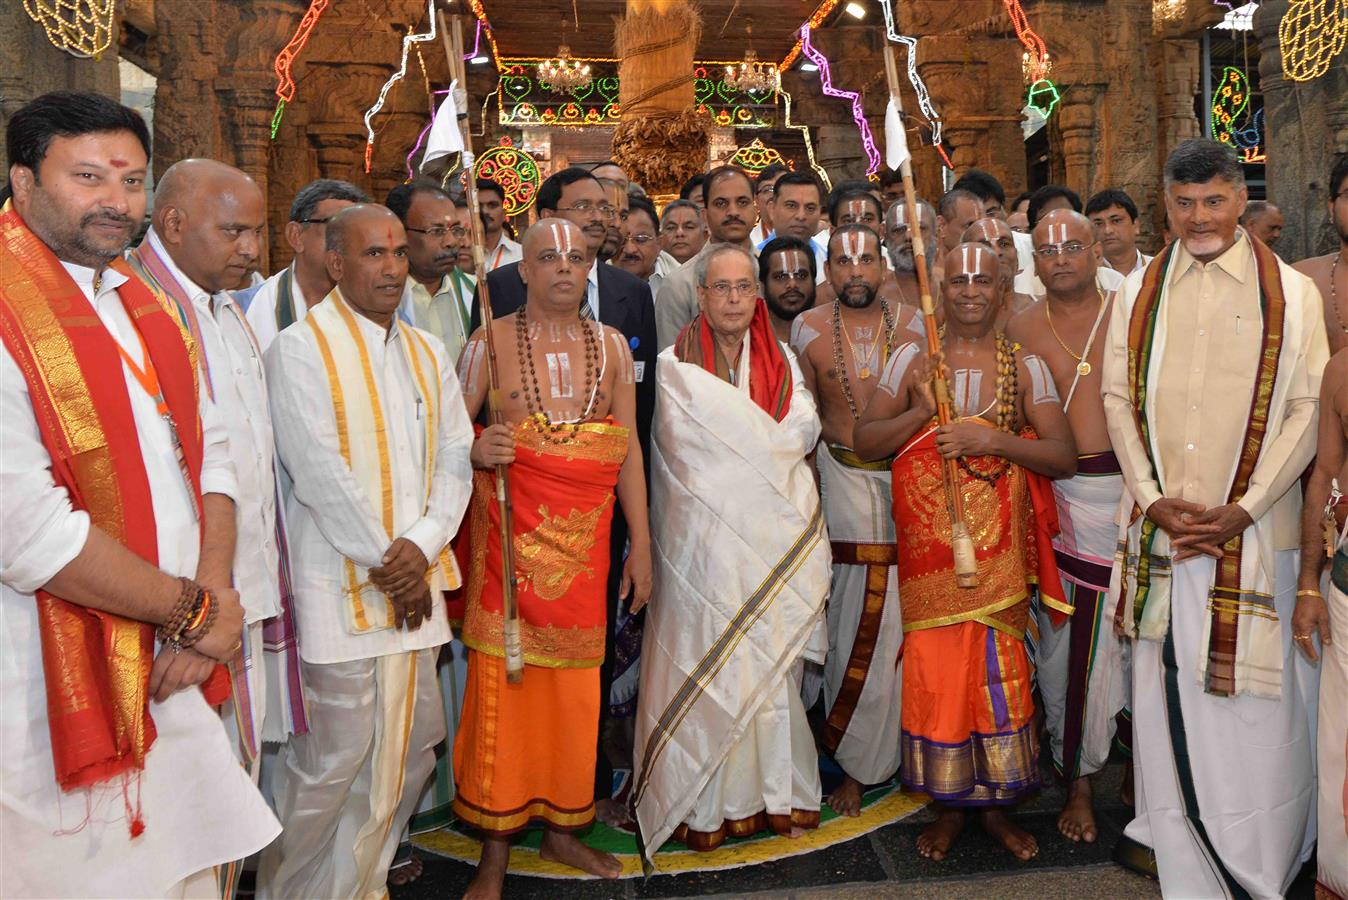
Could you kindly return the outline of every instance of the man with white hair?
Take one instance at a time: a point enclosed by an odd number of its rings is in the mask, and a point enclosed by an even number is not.
[[[634,804],[648,859],[671,835],[696,849],[712,850],[728,837],[766,829],[794,836],[818,824],[821,792],[815,748],[800,694],[801,660],[823,661],[823,608],[828,591],[830,555],[818,493],[807,459],[820,435],[820,420],[793,355],[774,336],[765,303],[758,295],[754,259],[742,247],[718,246],[701,255],[695,265],[700,312],[657,359],[658,404],[652,444],[652,532],[656,585],[646,622],[636,732]]]

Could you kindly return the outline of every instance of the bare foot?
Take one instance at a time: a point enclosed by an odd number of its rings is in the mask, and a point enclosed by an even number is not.
[[[1122,783],[1120,789],[1120,798],[1123,803],[1130,807],[1135,806],[1134,785],[1134,769],[1133,760],[1130,758],[1125,761],[1125,766]]]
[[[792,826],[787,836],[791,839],[798,839],[806,833],[806,829],[796,826]]]
[[[997,809],[986,809],[980,814],[984,829],[1015,856],[1022,861],[1031,859],[1038,854],[1039,850],[1036,839],[1027,832],[1012,823],[1004,811]]]
[[[587,847],[573,835],[548,829],[544,834],[540,849],[540,858],[560,863],[602,878],[614,879],[622,875],[622,865],[614,855]]]
[[[1092,805],[1092,788],[1088,777],[1083,776],[1074,780],[1069,786],[1068,797],[1057,823],[1060,833],[1073,842],[1095,843],[1097,836],[1097,830]]]
[[[390,868],[387,877],[387,884],[391,887],[400,887],[411,883],[420,877],[423,871],[423,862],[417,855],[412,855],[406,860]]]
[[[619,829],[631,828],[633,821],[626,805],[621,801],[614,799],[601,799],[596,802],[596,817],[602,822],[612,828]]]
[[[501,838],[486,838],[483,842],[482,852],[475,876],[464,894],[464,900],[500,900],[509,857],[509,842]]]
[[[962,810],[942,807],[938,813],[937,821],[924,830],[917,839],[917,848],[920,854],[935,861],[940,861],[945,858],[956,838],[964,827],[966,816]]]
[[[827,802],[832,809],[841,816],[856,817],[860,815],[861,802],[863,787],[858,781],[850,776],[845,776],[843,781],[836,790],[829,795]]]

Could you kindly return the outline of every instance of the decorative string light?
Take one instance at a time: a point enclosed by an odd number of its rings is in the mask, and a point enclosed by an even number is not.
[[[1019,0],[1003,0],[1018,38],[1032,58],[1028,80],[1033,83],[1047,79],[1049,65],[1048,54],[1044,41],[1031,27]]]
[[[867,176],[873,175],[879,170],[881,160],[862,106],[860,95],[855,92],[833,88],[828,58],[813,47],[810,36],[812,26],[807,22],[800,30],[802,51],[819,69],[821,85],[824,94],[831,97],[850,100],[853,119],[859,131],[869,163],[867,170]]]
[[[816,159],[813,144],[808,126],[793,124],[791,117],[792,96],[789,92],[779,87],[778,94],[784,98],[785,108],[785,128],[799,131],[804,141],[808,160],[811,168],[819,177],[826,190],[832,190],[831,181],[825,169],[819,165]]]
[[[750,144],[738,148],[726,164],[737,166],[752,174],[756,174],[771,165],[776,164],[784,164],[793,169],[778,150],[774,148],[766,146],[759,138],[755,138]]]
[[[1334,58],[1341,54],[1348,43],[1348,0],[1290,0],[1287,10],[1279,24],[1278,35],[1284,75],[1291,80],[1301,82],[1310,81],[1327,73]]]
[[[43,28],[49,41],[58,49],[78,58],[101,59],[101,55],[112,43],[115,0],[23,0],[23,6],[30,19]]]
[[[1235,146],[1232,136],[1235,120],[1244,112],[1249,103],[1249,80],[1245,73],[1236,67],[1226,66],[1223,71],[1222,79],[1214,95],[1210,113],[1210,130],[1215,140]]]
[[[363,115],[367,133],[367,142],[364,161],[364,171],[368,174],[371,170],[375,134],[372,125],[373,119],[382,108],[386,100],[387,94],[394,84],[403,79],[406,75],[409,52],[413,44],[436,40],[438,35],[434,0],[428,0],[427,15],[429,22],[429,30],[421,35],[410,32],[402,41],[401,59],[399,69],[383,84],[375,104]]]
[[[503,208],[506,216],[514,216],[526,211],[534,204],[542,179],[538,166],[533,157],[522,148],[516,147],[510,137],[502,137],[498,145],[484,151],[473,166],[473,177],[491,179],[502,187],[503,195]]]
[[[816,9],[804,25],[812,29],[820,27],[837,6],[840,0],[824,0]],[[803,49],[803,39],[799,38],[778,66],[780,72],[786,72],[800,55]]]
[[[916,58],[918,39],[898,32],[892,9],[892,0],[880,0],[885,20],[887,36],[892,41],[903,44],[907,50],[907,73],[916,95],[919,108],[927,118],[931,129],[931,140],[934,145],[940,145],[942,138],[942,122],[930,96],[927,88],[917,71]]]
[[[1061,93],[1054,83],[1047,79],[1040,79],[1030,86],[1027,96],[1027,106],[1036,110],[1046,119],[1050,117],[1054,109],[1061,99]]]
[[[309,5],[289,43],[277,55],[273,67],[278,79],[276,91],[277,103],[270,126],[270,136],[273,141],[276,137],[285,107],[293,99],[296,89],[291,70],[295,59],[306,45],[320,17],[330,4],[331,0],[310,0]]]

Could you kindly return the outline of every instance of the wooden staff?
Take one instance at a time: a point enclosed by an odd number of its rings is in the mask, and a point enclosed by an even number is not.
[[[954,419],[950,388],[945,374],[942,346],[936,318],[935,304],[931,292],[910,157],[902,162],[900,170],[905,196],[905,203],[923,315],[928,357],[931,363],[932,390],[936,401],[938,423],[942,426],[950,424]],[[957,584],[963,588],[974,588],[980,583],[972,537],[966,522],[957,460],[946,458],[943,462],[943,481],[951,524],[951,540]],[[885,42],[885,58],[889,90],[898,109],[902,110],[897,61],[893,44]]]
[[[456,98],[456,109],[464,147],[465,195],[468,201],[478,299],[486,346],[488,385],[487,401],[489,422],[502,425],[505,421],[500,402],[500,384],[492,325],[493,319],[485,260],[485,237],[475,177],[472,172],[471,127],[466,102],[461,110]],[[498,463],[495,467],[496,499],[500,523],[504,629],[503,642],[507,682],[518,684],[523,680],[524,670],[516,584],[513,535],[513,521],[508,466]],[[447,28],[443,11],[437,11],[451,76],[466,94],[466,75],[463,63],[462,20],[457,13],[452,18],[453,29]]]

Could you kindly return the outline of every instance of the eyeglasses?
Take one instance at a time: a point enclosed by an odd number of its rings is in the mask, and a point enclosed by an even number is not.
[[[813,278],[809,270],[805,269],[800,269],[793,271],[781,271],[772,273],[769,277],[773,281],[778,284],[785,284],[789,281],[807,282]]]
[[[443,239],[447,234],[452,236],[457,239],[462,239],[468,234],[468,230],[461,226],[456,226],[449,228],[442,226],[435,226],[425,229],[416,228],[405,226],[405,231],[424,234],[434,239]]]
[[[581,213],[587,213],[595,211],[599,212],[602,217],[609,218],[614,217],[618,212],[613,206],[606,204],[601,204],[597,205],[588,201],[580,201],[568,207],[557,207],[557,211],[573,211]]]
[[[1051,259],[1061,254],[1070,257],[1074,257],[1095,246],[1095,243],[1087,244],[1077,241],[1073,241],[1057,245],[1042,245],[1034,250],[1035,254],[1045,260]]]
[[[305,218],[296,220],[297,224],[306,225],[312,224],[315,225],[320,225],[328,223],[331,217],[327,217],[323,218]]]
[[[625,240],[630,241],[640,246],[646,245],[656,240],[656,236],[646,233],[627,235]]]
[[[742,296],[756,297],[757,287],[753,282],[743,281],[733,283],[726,281],[717,281],[705,286],[713,295],[719,298],[726,298],[733,293]]]

